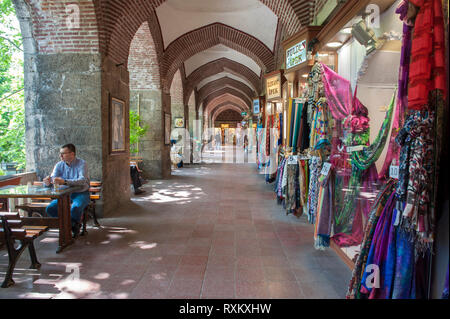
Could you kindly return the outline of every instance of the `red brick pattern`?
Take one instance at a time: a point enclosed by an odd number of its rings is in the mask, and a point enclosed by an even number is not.
[[[225,87],[230,87],[235,89],[243,94],[250,99],[254,99],[255,95],[254,91],[249,88],[248,86],[241,82],[228,77],[224,77],[211,82],[210,82],[202,87],[199,91],[199,98],[201,102],[204,99],[210,94]]]
[[[187,84],[184,97],[185,101],[190,95],[196,86],[204,79],[221,72],[227,71],[233,74],[245,79],[253,85],[252,89],[255,90],[259,96],[261,92],[261,80],[259,76],[247,67],[239,63],[226,58],[221,58],[219,59],[205,64],[194,71],[187,77]]]
[[[233,109],[239,112],[239,113],[243,112],[247,112],[248,110],[237,104],[232,102],[225,102],[218,105],[211,110],[210,114],[213,121],[214,123],[215,116],[216,116],[222,112],[223,110],[232,109]]]
[[[76,1],[70,0],[25,0],[29,6],[32,19],[33,34],[37,44],[38,51],[45,54],[64,53],[99,53],[99,35],[96,16],[96,11],[93,2],[89,0]]]
[[[259,40],[241,31],[220,23],[214,23],[187,33],[170,44],[165,51],[161,72],[166,81],[166,84],[171,82],[173,75],[183,62],[197,53],[219,44],[222,44],[228,47],[244,54],[251,58],[260,66],[263,71],[271,71],[274,67],[273,52]]]
[[[245,109],[249,110],[249,105],[240,98],[234,95],[229,93],[224,93],[226,94],[218,95],[218,96],[207,101],[205,100],[203,104],[203,113],[211,113],[211,109],[212,110],[217,106],[223,103],[232,103],[238,105],[243,109]]]
[[[173,78],[170,89],[171,103],[173,105],[183,105],[183,86],[181,74],[179,70],[178,70]]]
[[[202,101],[204,105],[208,106],[212,100],[213,101],[216,98],[222,96],[227,93],[241,100],[246,106],[247,104],[247,108],[250,108],[252,103],[252,99],[250,99],[239,91],[235,89],[228,87],[224,87],[226,88],[223,88],[213,92],[207,96],[202,100],[200,100],[201,103]]]
[[[158,60],[154,42],[147,22],[144,22],[135,35],[130,46],[130,53],[128,61],[128,68],[130,76],[130,90],[156,90],[160,89],[160,80]]]
[[[213,116],[213,122],[218,121],[240,121],[242,120],[242,116],[239,111],[234,109],[235,108],[229,107],[231,108],[227,108],[220,111],[215,118]]]

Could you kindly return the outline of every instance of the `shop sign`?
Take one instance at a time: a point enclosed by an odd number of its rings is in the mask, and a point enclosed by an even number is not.
[[[277,98],[281,98],[281,79],[280,75],[275,75],[277,76],[271,77],[266,79],[266,87],[267,99],[269,100]]]
[[[247,112],[241,112],[241,116],[246,116],[247,114]]]
[[[299,43],[286,50],[286,69],[288,69],[298,65],[306,61],[307,59],[307,55],[306,40],[304,40]]]
[[[259,114],[260,110],[260,108],[259,99],[255,99],[254,101],[253,99],[253,114]]]

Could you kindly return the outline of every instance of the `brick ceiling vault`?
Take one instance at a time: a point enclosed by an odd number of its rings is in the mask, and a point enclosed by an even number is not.
[[[106,55],[110,55],[115,57],[123,62],[126,60],[126,47],[128,47],[135,33],[143,22],[149,19],[155,9],[166,0],[93,0],[94,5],[96,10],[97,22],[99,26],[101,51]],[[297,2],[306,2],[297,0],[259,0],[270,9],[271,9],[280,20],[288,36],[292,35],[299,30],[302,24],[299,15],[299,11],[294,11],[293,5],[295,8]],[[122,45],[125,46],[125,49],[111,45],[111,37],[115,32],[119,32],[124,36]]]
[[[244,110],[248,112],[249,111],[249,107],[247,103],[240,98],[229,93],[225,93],[223,94],[218,96],[214,98],[207,101],[204,105],[203,110],[203,114],[199,114],[199,116],[203,116],[205,114],[210,114],[213,109],[217,106],[221,104],[234,104],[238,105]]]
[[[206,64],[192,72],[187,78],[187,82],[186,89],[184,93],[184,98],[185,104],[195,87],[203,80],[211,76],[222,72],[227,71],[244,79],[251,83],[253,85],[252,89],[256,91],[257,95],[260,95],[262,90],[261,85],[261,80],[259,76],[247,67],[237,62],[231,60],[227,58],[223,58],[213,61]]]
[[[234,121],[238,122],[242,120],[242,116],[240,111],[232,107],[228,107],[221,110],[212,117],[211,122],[214,123],[217,121]]]
[[[217,116],[222,112],[228,109],[233,109],[240,113],[245,112],[247,112],[247,110],[236,104],[232,103],[223,103],[219,105],[215,107],[214,107],[210,113],[210,116],[212,120],[212,122],[214,122]]]
[[[239,99],[244,102],[248,109],[250,109],[252,102],[252,100],[247,97],[243,94],[237,90],[229,87],[224,87],[226,88],[223,88],[213,92],[200,101],[204,105],[208,106],[211,101],[212,101],[216,98],[228,93],[230,97],[235,97]]]
[[[250,89],[247,85],[239,81],[232,79],[228,77],[225,77],[212,81],[205,85],[198,91],[199,95],[199,100],[202,101],[207,96],[213,92],[221,89],[227,86],[234,88],[244,94],[250,99],[254,99],[255,95],[254,91]]]
[[[251,58],[258,64],[263,71],[272,71],[274,67],[274,56],[271,50],[259,40],[243,32],[228,26],[221,23],[214,23],[187,33],[170,44],[164,53],[163,62],[161,66],[161,73],[164,79],[170,84],[172,78],[176,71],[181,65],[186,60],[195,54],[219,44],[222,44]]]

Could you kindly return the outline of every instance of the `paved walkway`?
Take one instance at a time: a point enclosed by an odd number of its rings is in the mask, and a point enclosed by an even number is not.
[[[112,215],[100,220],[103,229],[89,228],[89,233],[61,254],[56,254],[57,233],[51,231],[37,243],[37,251],[42,267],[39,271],[27,269],[29,259],[27,251],[22,256],[14,276],[17,285],[7,289],[0,289],[0,298],[321,298],[344,298],[351,272],[332,250],[318,251],[313,248],[313,226],[307,223],[305,217],[286,216],[285,212],[276,202],[271,185],[265,184],[264,175],[258,175],[254,164],[210,164],[206,165],[194,165],[174,171],[171,179],[151,182],[145,185],[146,194],[133,198],[129,205],[120,208]],[[0,275],[3,280],[8,258],[5,250],[0,251]]]

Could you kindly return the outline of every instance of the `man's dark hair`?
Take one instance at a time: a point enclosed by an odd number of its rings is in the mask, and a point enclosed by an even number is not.
[[[61,147],[62,148],[68,148],[71,152],[76,153],[76,149],[75,145],[70,143],[71,144],[66,144]]]

